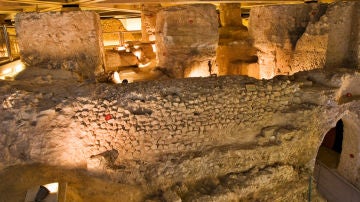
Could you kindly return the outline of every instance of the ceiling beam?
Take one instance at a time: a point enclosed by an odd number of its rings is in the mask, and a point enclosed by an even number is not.
[[[302,3],[305,1],[303,0],[104,0],[103,3],[123,4],[132,4],[151,3],[166,3],[185,4],[204,3],[272,3],[276,4],[283,3]]]
[[[23,4],[34,5],[38,4],[45,5],[45,4],[50,5],[60,5],[64,3],[53,1],[47,1],[31,0],[0,0],[3,2],[18,4]]]

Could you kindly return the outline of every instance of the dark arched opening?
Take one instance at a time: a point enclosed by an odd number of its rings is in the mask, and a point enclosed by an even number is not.
[[[343,121],[340,119],[337,123],[335,127],[330,129],[325,136],[319,149],[318,155],[316,160],[321,162],[331,168],[337,168],[339,163],[340,157],[341,151],[342,153],[343,135],[343,127],[344,129]]]

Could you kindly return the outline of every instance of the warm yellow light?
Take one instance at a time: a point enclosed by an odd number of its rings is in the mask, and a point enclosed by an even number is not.
[[[134,51],[133,53],[139,60],[141,57],[141,53],[142,55],[141,51],[137,50],[138,51]]]
[[[22,72],[20,71],[24,70],[24,65],[22,64],[17,64],[19,65],[15,66],[15,72]]]
[[[104,45],[105,46],[114,46],[119,45],[119,40],[105,40],[103,41]]]
[[[209,72],[205,70],[202,68],[193,68],[191,71],[186,77],[204,77],[209,76]]]
[[[8,64],[4,65],[0,67],[0,79],[3,80],[11,78],[13,78],[18,74],[25,69],[25,65],[19,60],[18,61],[12,62]]]
[[[157,48],[155,44],[150,45],[152,46],[152,49],[155,54],[157,52]]]
[[[45,187],[49,190],[50,193],[57,193],[58,191],[59,184],[56,182],[54,183],[49,183],[51,184],[42,185]]]
[[[154,35],[150,35],[149,37],[149,41],[155,41],[156,40],[156,36]]]
[[[139,49],[141,47],[138,45],[134,45],[135,50],[136,49]]]
[[[141,30],[141,18],[129,18],[127,19],[120,19],[120,20],[125,28],[126,28],[127,31],[137,31]]]
[[[116,84],[118,84],[122,82],[120,78],[119,73],[115,71],[113,74],[112,79],[112,81]]]
[[[118,52],[119,51],[123,51],[127,49],[123,46],[121,46],[117,47]]]
[[[138,66],[139,68],[143,68],[149,66],[151,63],[151,61],[145,64],[141,64],[141,62]]]
[[[3,69],[1,74],[3,75],[7,75],[11,73],[12,73],[12,67],[8,68]]]

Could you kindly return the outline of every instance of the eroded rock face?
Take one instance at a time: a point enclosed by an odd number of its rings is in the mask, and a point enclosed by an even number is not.
[[[51,165],[86,169],[90,172],[109,176],[115,181],[131,185],[141,185],[152,194],[159,189],[165,190],[162,197],[176,199],[189,199],[201,201],[215,199],[231,200],[254,199],[263,200],[281,199],[286,200],[303,200],[308,190],[308,180],[318,148],[325,133],[341,118],[352,128],[357,129],[350,124],[359,123],[360,102],[359,97],[360,73],[355,71],[343,70],[339,72],[328,72],[316,71],[300,73],[292,77],[280,76],[270,80],[257,80],[246,77],[232,76],[213,78],[156,81],[123,85],[96,84],[76,86],[76,81],[69,80],[70,76],[57,73],[52,77],[48,75],[51,71],[36,76],[37,92],[29,91],[29,85],[33,85],[34,77],[17,81],[0,83],[2,105],[0,150],[0,167],[36,162]],[[355,147],[348,147],[341,158],[343,165],[340,170],[347,179],[359,187],[358,180],[360,174],[357,169],[349,171],[345,168],[360,160]],[[344,97],[348,92],[352,92],[352,97]],[[348,158],[350,153],[355,154],[353,159]]]
[[[72,11],[70,12],[21,13],[17,14],[15,23],[20,51],[21,59],[27,66],[39,66],[52,69],[56,69],[60,68],[76,72],[84,79],[94,80],[95,76],[102,74],[104,70],[104,55],[102,37],[100,26],[100,18],[95,12],[83,11]]]
[[[200,72],[200,76],[209,76],[208,65],[208,61],[214,61],[218,42],[218,19],[215,6],[208,4],[202,4],[200,5],[188,5],[165,8],[157,14],[156,27],[156,42],[157,50],[158,66],[162,68],[171,76],[177,78],[182,78],[185,76],[191,76],[193,71],[197,71]]]
[[[319,68],[331,68],[344,67],[359,68],[358,57],[359,41],[357,36],[359,35],[359,24],[357,19],[360,7],[360,2],[339,2],[334,4],[311,4],[291,5],[269,6],[254,7],[251,11],[250,20],[250,32],[255,42],[255,47],[259,49],[258,53],[261,78],[271,78],[276,75],[286,74],[294,74],[295,72]]]
[[[291,71],[289,64],[291,59],[291,53],[295,47],[298,40],[303,34],[310,19],[310,15],[314,8],[309,4],[298,4],[300,5],[263,6],[251,8],[249,27],[250,34],[254,39],[254,45],[258,50],[260,73],[260,78],[271,78],[279,74],[289,74]]]

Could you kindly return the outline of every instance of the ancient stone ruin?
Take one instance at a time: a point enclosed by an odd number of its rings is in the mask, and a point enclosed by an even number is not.
[[[115,4],[109,10],[120,9],[119,16],[134,9],[129,15],[142,20],[138,30],[130,30],[135,18],[109,18],[105,12],[88,11],[93,2],[79,4],[83,9],[64,3],[63,10],[54,12],[21,12],[16,14],[15,21],[16,39],[20,58],[0,67],[0,122],[0,201],[32,201],[41,185],[57,182],[59,187],[56,193],[56,201],[289,201],[356,201],[360,195],[360,70],[360,55],[359,2],[311,3],[268,5],[251,5],[248,11],[246,4],[228,3],[220,0],[218,4],[173,4],[169,1],[141,5]],[[105,2],[93,5],[99,9],[110,5]]]

